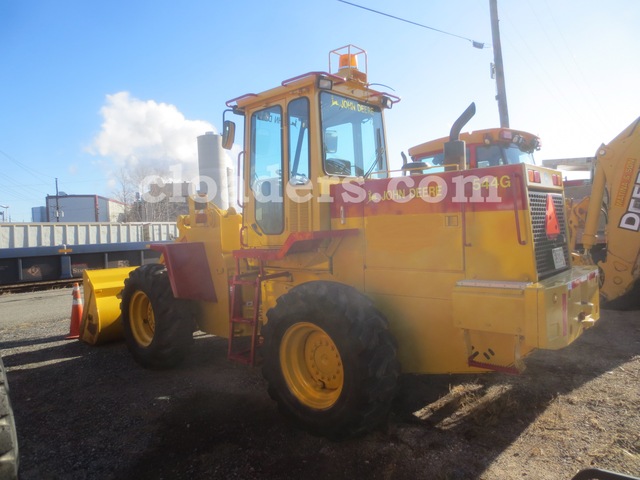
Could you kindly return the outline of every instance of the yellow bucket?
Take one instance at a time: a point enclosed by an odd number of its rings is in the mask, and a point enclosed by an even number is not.
[[[120,320],[120,300],[119,295],[124,287],[124,282],[130,272],[138,267],[119,268],[96,270],[84,270],[83,275],[83,283],[84,297],[83,314],[80,329],[80,338],[85,342],[92,345],[109,342],[122,338],[122,328]]]

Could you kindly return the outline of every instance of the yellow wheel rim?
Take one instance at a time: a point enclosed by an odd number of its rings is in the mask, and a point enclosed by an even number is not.
[[[327,333],[316,325],[306,322],[300,322],[290,327],[283,336],[280,348],[280,363],[285,380],[290,390],[300,402],[313,409],[324,410],[333,406],[340,396],[344,381],[344,371],[341,357],[335,344]]]
[[[148,297],[143,291],[136,291],[132,297],[129,306],[129,321],[132,334],[136,342],[141,346],[146,347],[150,345],[153,339],[155,328],[155,320],[152,306]]]

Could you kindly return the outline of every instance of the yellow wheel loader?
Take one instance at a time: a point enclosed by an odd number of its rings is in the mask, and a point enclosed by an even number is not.
[[[81,328],[82,339],[95,344],[123,335],[136,360],[146,367],[163,368],[181,361],[188,349],[195,329],[228,339],[228,358],[251,365],[261,361],[269,392],[283,413],[309,432],[334,438],[360,434],[384,423],[394,397],[399,373],[520,372],[525,356],[535,349],[558,349],[568,345],[599,319],[597,267],[570,265],[563,191],[558,172],[533,165],[515,164],[468,170],[460,131],[473,113],[473,106],[455,122],[445,152],[444,171],[431,171],[426,165],[395,172],[389,170],[383,113],[401,99],[375,89],[367,82],[367,52],[350,44],[329,54],[329,70],[298,75],[265,92],[245,94],[227,102],[221,145],[232,147],[236,125],[226,115],[238,115],[244,123],[243,151],[238,158],[239,194],[242,211],[219,208],[211,202],[191,201],[189,214],[178,218],[179,237],[175,243],[153,246],[162,253],[162,264],[131,269],[84,272],[85,312]]]

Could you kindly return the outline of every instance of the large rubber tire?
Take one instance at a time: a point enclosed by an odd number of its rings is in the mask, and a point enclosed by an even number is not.
[[[137,362],[146,368],[159,369],[171,368],[183,361],[193,342],[193,333],[195,329],[195,310],[193,302],[174,298],[165,264],[149,264],[140,267],[132,271],[127,279],[122,294],[121,310],[124,336],[128,348]]]
[[[12,480],[18,478],[19,459],[18,442],[14,416],[9,396],[9,388],[7,380],[5,368],[1,358],[0,359],[0,479],[5,480]]]
[[[278,299],[276,306],[267,312],[268,321],[263,328],[263,374],[268,383],[269,394],[277,403],[280,411],[297,425],[313,434],[335,439],[359,435],[372,430],[386,421],[396,392],[400,368],[396,356],[396,344],[388,329],[387,319],[373,306],[371,301],[352,287],[333,282],[313,281],[296,287]]]

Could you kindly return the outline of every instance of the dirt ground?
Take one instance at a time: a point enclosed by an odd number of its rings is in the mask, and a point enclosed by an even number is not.
[[[62,340],[69,328],[68,320],[52,320],[0,322],[0,348],[7,367],[20,443],[22,480],[61,479],[342,479],[392,479],[409,478],[448,479],[569,479],[582,468],[597,467],[640,476],[640,312],[604,311],[600,322],[566,350],[554,352],[537,352],[528,358],[526,372],[518,377],[499,374],[452,376],[405,376],[387,426],[362,438],[334,442],[306,434],[286,422],[268,396],[259,368],[252,369],[226,361],[226,340],[204,335],[196,337],[193,353],[181,367],[170,371],[145,371],[134,362],[122,342],[94,348],[77,341]]]

